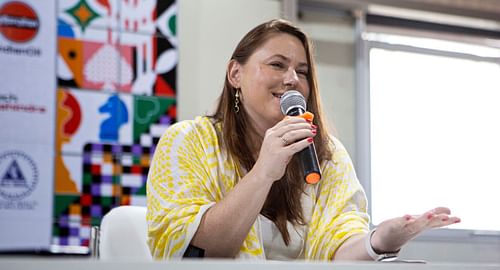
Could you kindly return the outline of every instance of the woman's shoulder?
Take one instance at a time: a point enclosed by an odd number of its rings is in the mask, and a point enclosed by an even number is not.
[[[168,127],[167,131],[180,132],[188,133],[186,132],[209,130],[214,129],[214,124],[212,119],[206,116],[199,116],[194,119],[186,120],[179,121],[173,124],[169,127]]]
[[[351,162],[350,160],[350,156],[347,150],[343,144],[340,139],[335,136],[330,134],[329,137],[329,146],[331,150],[332,155],[331,159],[328,160],[327,164],[330,166],[334,166],[339,165],[339,163]]]
[[[323,164],[322,169],[323,178],[320,182],[321,184],[318,188],[321,190],[327,186],[331,188],[333,184],[334,185],[345,183],[351,183],[351,181],[356,179],[356,177],[352,161],[348,152],[342,143],[341,140],[334,136],[330,136],[330,140],[333,148],[333,152],[332,157]]]
[[[162,137],[177,138],[182,138],[192,140],[212,141],[217,138],[217,133],[215,129],[215,125],[212,119],[206,116],[199,116],[194,119],[188,120],[183,120],[175,123],[170,126],[165,132]]]

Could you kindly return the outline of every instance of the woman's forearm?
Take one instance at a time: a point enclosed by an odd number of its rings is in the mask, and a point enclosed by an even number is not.
[[[359,235],[355,235],[346,240],[338,249],[335,254],[333,260],[373,260],[369,255],[366,249],[365,244],[365,240],[366,234],[361,234]]]
[[[205,213],[195,234],[191,242],[193,245],[205,250],[205,256],[210,257],[233,257],[238,253],[243,242],[253,225],[261,210],[272,185],[272,181],[264,179],[255,170],[251,170],[247,175],[243,177],[229,193],[229,194],[213,206]]]

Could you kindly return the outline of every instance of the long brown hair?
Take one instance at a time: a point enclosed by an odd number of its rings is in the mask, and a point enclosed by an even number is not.
[[[308,80],[310,92],[306,108],[315,115],[314,122],[318,127],[314,140],[320,164],[332,158],[331,140],[330,140],[320,102],[314,60],[312,52],[312,44],[306,34],[289,22],[281,19],[275,19],[259,25],[246,34],[239,43],[231,56],[231,60],[235,60],[242,65],[246,63],[250,56],[270,38],[277,34],[286,33],[298,38],[304,47],[308,62]],[[274,182],[260,213],[273,221],[281,233],[285,243],[289,245],[290,237],[287,228],[287,220],[296,225],[305,225],[301,202],[301,196],[305,187],[304,176],[296,154],[290,162],[284,176],[279,180]],[[216,111],[211,117],[222,124],[221,145],[227,149],[228,153],[237,163],[248,171],[253,167],[256,161],[252,151],[253,149],[248,140],[241,140],[241,134],[255,133],[255,127],[251,126],[248,115],[243,105],[239,104],[240,110],[236,113],[234,105],[236,89],[230,84],[227,73],[224,86]]]

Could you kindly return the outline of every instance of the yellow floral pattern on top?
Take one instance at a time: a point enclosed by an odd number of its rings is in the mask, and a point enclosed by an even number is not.
[[[198,117],[193,120],[179,122],[170,127],[163,135],[155,151],[147,182],[147,198],[148,242],[154,259],[182,258],[183,255],[199,225],[202,215],[214,204],[221,200],[233,188],[240,178],[239,169],[233,159],[228,156],[221,146],[218,137],[221,132],[221,124],[215,124],[209,117]],[[322,180],[312,188],[308,188],[314,204],[305,218],[309,221],[305,242],[304,256],[306,260],[331,260],[339,246],[352,235],[368,232],[368,221],[366,196],[356,176],[351,159],[342,144],[332,136],[335,146],[334,159],[322,165]],[[239,251],[238,258],[257,259],[265,259],[259,223],[257,219]]]

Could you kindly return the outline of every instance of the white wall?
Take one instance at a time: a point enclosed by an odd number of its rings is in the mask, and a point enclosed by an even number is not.
[[[355,153],[355,73],[354,66],[355,62],[354,41],[354,31],[351,20],[326,15],[325,13],[309,13],[303,12],[302,18],[299,20],[298,24],[310,37],[313,41],[315,48],[315,57],[320,93],[324,111],[333,129],[333,133],[340,139],[350,154],[353,161],[356,160]]]
[[[230,57],[239,40],[251,29],[257,25],[270,19],[280,17],[281,1],[275,0],[178,0],[179,7],[178,16],[179,50],[179,58],[177,92],[178,106],[177,111],[179,120],[192,119],[197,116],[206,114],[214,109],[215,103],[222,90],[226,67]]]

